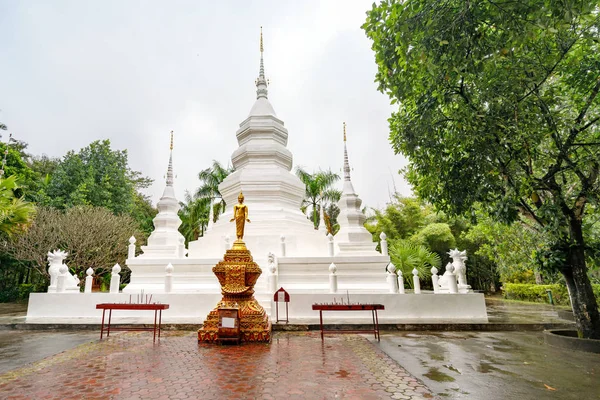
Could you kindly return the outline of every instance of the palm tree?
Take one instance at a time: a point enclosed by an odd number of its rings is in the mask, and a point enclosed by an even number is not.
[[[314,229],[318,229],[320,221],[320,208],[325,206],[324,210],[327,210],[327,203],[334,203],[340,200],[341,195],[341,191],[332,188],[333,184],[340,179],[339,175],[334,173],[329,170],[325,171],[320,170],[314,174],[310,174],[301,167],[297,167],[296,174],[305,185],[305,196],[300,209],[306,214],[309,219],[313,219]]]
[[[433,267],[440,268],[441,264],[441,259],[438,254],[429,250],[426,246],[413,243],[407,240],[398,240],[390,243],[389,253],[391,261],[396,268],[396,271],[400,271],[404,277],[411,277],[413,269],[417,269],[419,277],[422,279],[429,277],[431,275],[430,268]],[[413,286],[413,279],[405,279],[411,289]]]
[[[0,234],[9,237],[26,230],[29,225],[33,222],[35,214],[35,208],[33,204],[26,201],[21,198],[16,196],[14,192],[18,187],[16,175],[13,175],[5,179],[0,178]]]
[[[214,213],[213,222],[217,221],[220,214],[225,211],[226,204],[221,195],[218,189],[219,184],[230,174],[234,172],[234,168],[229,166],[225,168],[217,161],[213,159],[212,166],[201,171],[198,175],[199,179],[202,181],[202,185],[197,190],[195,194],[195,198],[205,198],[210,199],[210,204],[212,204],[214,199],[219,198],[222,200],[214,206]]]
[[[182,223],[179,229],[185,239],[186,245],[190,241],[196,240],[203,235],[208,224],[209,216],[210,199],[208,197],[202,198],[192,197],[188,191],[185,191],[185,202],[180,202],[181,207],[179,213]]]

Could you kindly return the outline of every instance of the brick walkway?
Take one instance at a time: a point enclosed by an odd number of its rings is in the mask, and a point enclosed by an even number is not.
[[[194,332],[164,332],[161,342],[154,345],[147,333],[128,333],[112,336],[107,340],[88,343],[22,368],[0,375],[0,391],[2,399],[254,399],[429,399],[433,397],[427,388],[381,351],[361,336],[347,335],[328,336],[322,342],[318,333],[275,333],[272,344],[247,344],[239,346],[198,345]]]

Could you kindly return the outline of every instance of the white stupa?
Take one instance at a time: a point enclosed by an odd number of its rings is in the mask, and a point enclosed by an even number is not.
[[[267,81],[265,77],[263,55],[264,51],[261,32],[259,73],[256,83],[256,100],[247,118],[240,123],[236,135],[239,146],[230,157],[235,170],[219,186],[219,190],[228,207],[226,211],[204,236],[196,241],[189,243],[189,257],[221,257],[223,253],[222,244],[227,236],[233,236],[233,228],[230,222],[232,215],[232,205],[236,204],[239,193],[243,192],[246,204],[250,211],[249,219],[253,222],[246,224],[244,241],[255,256],[265,257],[269,251],[274,251],[280,247],[281,236],[285,237],[287,256],[304,254],[327,255],[327,240],[324,232],[319,232],[300,210],[305,192],[305,186],[297,176],[292,173],[293,159],[292,153],[287,149],[288,133],[283,121],[278,118],[268,98]]]
[[[179,258],[184,256],[185,252],[185,239],[178,229],[182,222],[178,214],[180,207],[175,195],[173,185],[174,181],[172,156],[173,148],[173,133],[171,130],[170,153],[168,167],[166,177],[166,185],[162,196],[157,204],[158,213],[153,220],[155,229],[149,237],[147,246],[142,246],[143,253],[141,256],[145,258]]]
[[[345,121],[343,125],[344,143],[344,178],[342,195],[338,204],[340,211],[338,218],[340,229],[336,235],[336,243],[339,254],[370,255],[381,255],[375,249],[377,244],[372,240],[372,235],[364,226],[366,221],[366,217],[360,208],[362,201],[355,192],[354,188],[351,181],[349,160],[346,143],[346,124]]]
[[[293,157],[287,148],[288,132],[269,101],[264,69],[262,32],[261,31],[259,76],[256,82],[256,101],[236,133],[239,146],[232,154],[232,163],[236,170],[223,181],[219,188],[228,209],[201,239],[189,243],[187,255],[183,237],[178,231],[181,221],[178,216],[179,205],[174,193],[172,141],[165,190],[158,204],[159,213],[154,220],[155,228],[139,256],[135,256],[135,239],[130,240],[130,255],[126,262],[131,271],[130,282],[121,293],[35,293],[30,296],[27,318],[28,323],[53,322],[79,323],[100,321],[100,314],[94,306],[103,302],[129,302],[141,293],[152,294],[152,300],[169,304],[170,308],[163,316],[163,322],[200,323],[221,298],[220,287],[212,269],[235,240],[235,225],[229,222],[239,193],[244,193],[251,223],[245,225],[244,241],[263,272],[255,286],[255,297],[273,317],[273,292],[283,286],[290,294],[289,313],[293,320],[315,322],[319,318],[310,305],[349,298],[353,302],[385,304],[385,311],[380,312],[380,321],[390,322],[451,319],[455,322],[461,319],[487,321],[483,294],[399,295],[394,273],[390,276],[386,269],[391,258],[376,251],[371,235],[364,227],[365,217],[360,208],[361,202],[352,185],[344,131],[344,184],[339,206],[341,211],[338,220],[341,229],[335,237],[325,235],[326,229],[314,229],[312,222],[299,210],[306,189],[299,178],[292,173]],[[121,316],[118,321],[148,322],[151,318],[142,312],[131,313],[133,321]],[[354,321],[366,315],[333,314],[337,321]]]

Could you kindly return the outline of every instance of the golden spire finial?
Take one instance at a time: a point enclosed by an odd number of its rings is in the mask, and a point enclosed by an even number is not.
[[[263,40],[262,29],[262,25],[260,28],[260,52],[262,53],[264,51],[263,46]]]
[[[170,150],[173,150],[173,129],[170,133]]]
[[[344,138],[344,142],[346,142],[346,124],[347,123],[343,122],[343,130]]]

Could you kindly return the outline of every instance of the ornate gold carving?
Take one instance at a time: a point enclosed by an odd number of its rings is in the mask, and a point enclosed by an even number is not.
[[[213,272],[219,280],[223,297],[216,307],[209,314],[204,322],[203,326],[198,332],[198,342],[215,342],[218,338],[218,309],[222,307],[238,307],[240,318],[240,330],[243,341],[264,341],[269,342],[271,338],[271,324],[263,308],[253,296],[255,283],[262,272],[258,265],[254,262],[251,254],[242,240],[236,240],[232,249],[227,250],[222,261],[213,267]]]

